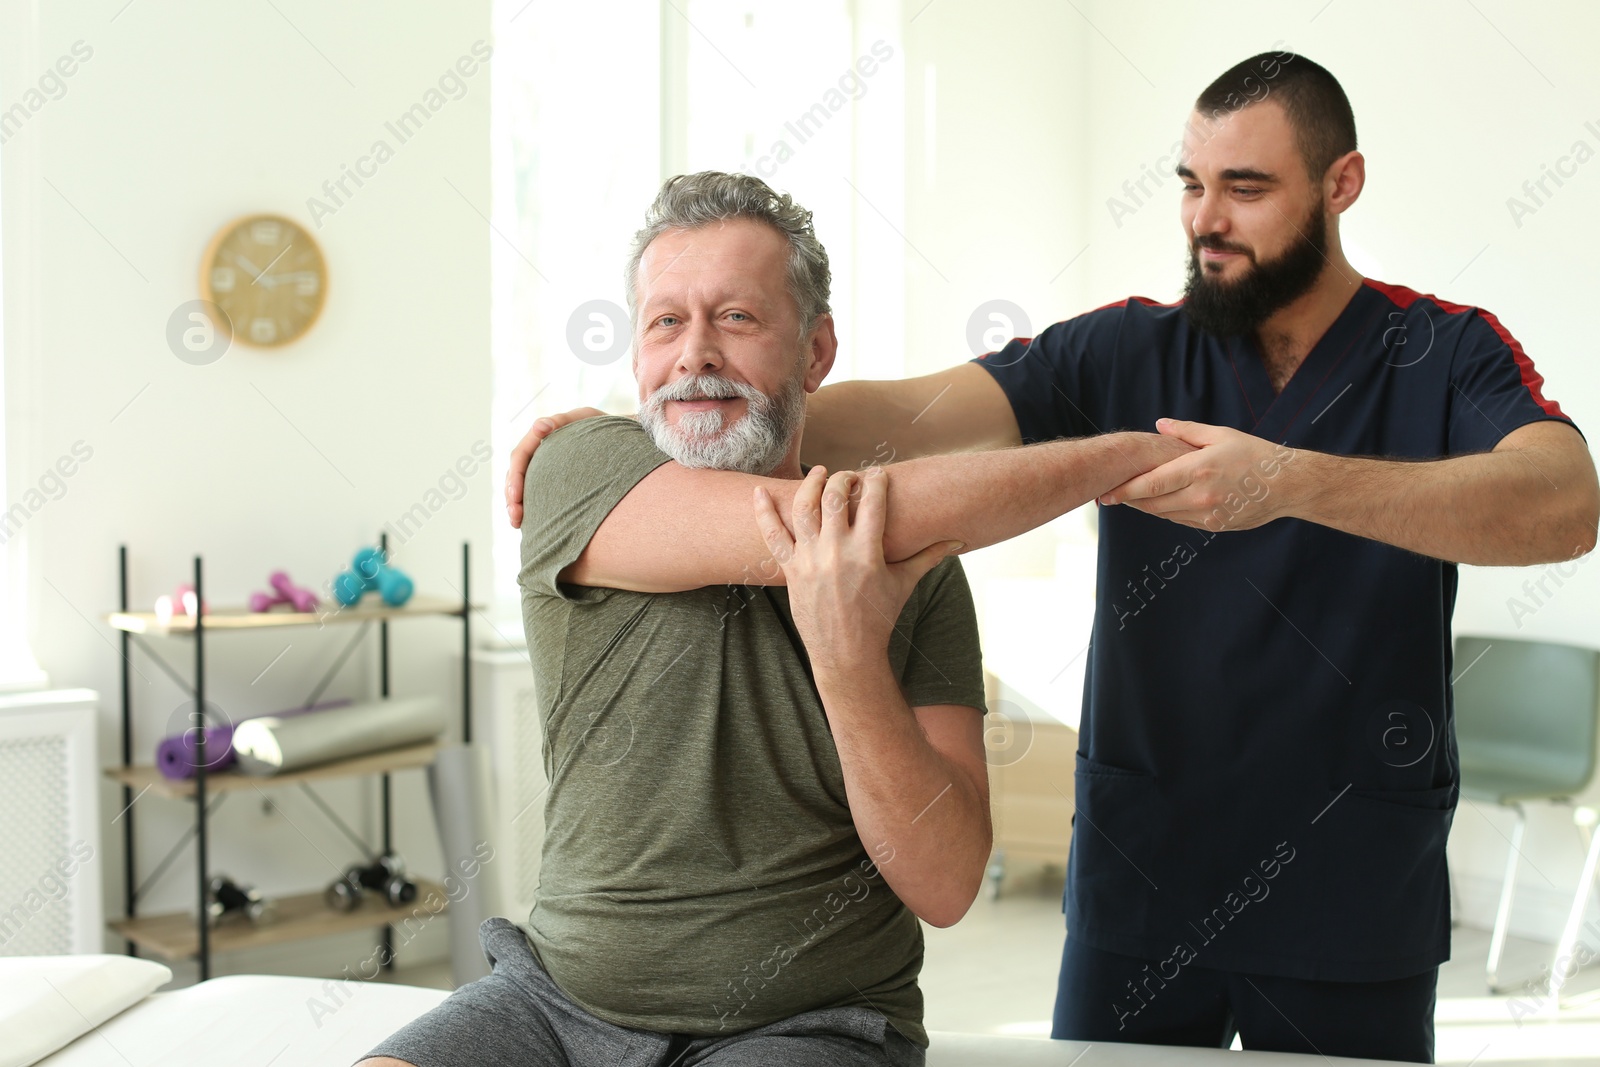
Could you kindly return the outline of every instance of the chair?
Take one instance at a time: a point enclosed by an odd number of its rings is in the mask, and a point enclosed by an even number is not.
[[[1571,960],[1587,900],[1600,862],[1600,836],[1593,831],[1597,815],[1593,801],[1581,795],[1595,778],[1600,711],[1600,650],[1546,642],[1463,636],[1455,644],[1454,714],[1463,796],[1512,809],[1516,817],[1487,963],[1487,979],[1490,993],[1502,992],[1497,973],[1507,933],[1526,817],[1522,804],[1533,799],[1574,804],[1574,820],[1586,841],[1586,860],[1556,952],[1552,969],[1549,1003],[1557,1004],[1564,977],[1562,959]]]

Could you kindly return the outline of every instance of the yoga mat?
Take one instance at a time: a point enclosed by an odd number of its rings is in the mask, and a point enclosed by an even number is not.
[[[488,749],[481,745],[453,745],[440,751],[428,771],[428,782],[445,863],[444,883],[450,904],[447,910],[453,983],[457,987],[490,974],[490,966],[479,944],[478,928],[486,918],[503,914],[503,900],[494,844],[495,807],[492,787],[494,773]]]
[[[175,780],[193,777],[198,763],[198,746],[193,730],[183,734],[164,738],[156,744],[155,764],[164,777]],[[231,745],[233,726],[214,726],[205,728],[207,770],[212,773],[227,769],[235,763],[235,757]]]
[[[425,696],[361,704],[308,716],[291,717],[273,716],[248,720],[237,725],[232,738],[240,772],[251,775],[268,776],[331,761],[418,743],[435,737],[448,727],[445,712],[436,701]]]
[[[193,730],[161,739],[156,746],[155,765],[165,778],[175,780],[194,777],[199,757],[197,740]],[[234,725],[220,725],[205,728],[207,772],[223,771],[234,765],[237,758],[231,745]],[[353,702],[347,697],[271,714],[281,718],[346,706]],[[262,716],[251,716],[242,721]]]

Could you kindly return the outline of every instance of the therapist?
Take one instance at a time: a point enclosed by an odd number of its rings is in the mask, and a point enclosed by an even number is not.
[[[806,462],[852,468],[886,441],[899,458],[1154,427],[1196,448],[1102,496],[1094,634],[1086,676],[1054,1037],[1227,1047],[1238,1033],[1246,1048],[1431,1062],[1438,965],[1449,957],[1450,905],[1444,849],[1459,789],[1449,685],[1457,564],[1522,565],[1573,558],[1594,547],[1600,495],[1588,449],[1516,340],[1490,313],[1359,276],[1341,251],[1339,217],[1357,201],[1366,178],[1349,102],[1333,75],[1304,57],[1278,51],[1250,58],[1224,73],[1195,102],[1178,167],[1189,269],[1184,301],[1169,306],[1136,297],[1083,314],[958,368],[902,382],[851,382],[824,388],[810,400]],[[506,495],[516,524],[527,455],[570,415],[538,422],[514,455]]]

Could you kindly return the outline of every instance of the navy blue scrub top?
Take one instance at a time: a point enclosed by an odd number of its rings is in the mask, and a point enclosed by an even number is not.
[[[1427,459],[1492,450],[1511,430],[1542,419],[1566,420],[1517,341],[1488,313],[1368,279],[1276,398],[1252,339],[1219,339],[1191,327],[1181,307],[1134,298],[1062,322],[978,360],[1005,390],[1027,443],[1127,429],[1151,431],[1160,416],[1231,427],[1281,444],[1278,458],[1246,480],[1205,532],[1121,506],[1100,507],[1097,595],[1076,768],[1076,811],[1065,898],[1068,934],[1096,948],[1146,958],[1166,980],[1185,965],[1317,980],[1380,981],[1425,971],[1449,958],[1449,900],[1445,847],[1459,780],[1451,704],[1451,619],[1457,587],[1457,566],[1293,518],[1242,531],[1227,524],[1268,493],[1295,449],[1356,456]]]

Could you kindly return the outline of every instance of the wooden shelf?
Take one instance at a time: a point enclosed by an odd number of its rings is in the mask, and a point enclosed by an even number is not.
[[[438,742],[428,742],[320,764],[300,770],[269,776],[247,775],[232,769],[206,774],[207,794],[331,778],[366,775],[427,766],[432,763],[439,746]],[[153,765],[138,765],[126,768],[114,767],[105,769],[106,776],[139,792],[147,789],[158,795],[174,798],[192,798],[195,793],[194,779],[168,779]]]
[[[333,600],[324,611],[302,613],[276,609],[257,613],[238,607],[214,609],[204,615],[204,628],[208,631],[290,627],[371,621],[419,616],[462,616],[462,601],[445,598],[414,596],[402,607],[390,607],[372,595],[352,607],[343,607]],[[192,634],[195,628],[195,617],[186,615],[174,615],[164,623],[154,612],[113,612],[104,616],[113,628],[139,634]],[[474,610],[481,610],[482,605],[472,605]]]
[[[275,916],[269,921],[254,925],[242,916],[234,916],[211,928],[209,936],[211,952],[245,949],[399,923],[414,915],[419,919],[445,914],[449,902],[444,888],[436,883],[417,879],[418,895],[412,903],[393,907],[373,892],[365,892],[362,905],[350,912],[337,912],[326,904],[322,891],[277,898]],[[193,958],[198,954],[199,940],[196,916],[187,912],[112,921],[108,926],[123,937],[164,958],[175,961]]]

